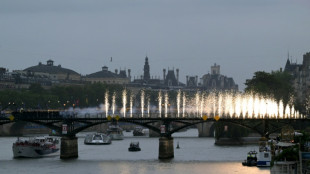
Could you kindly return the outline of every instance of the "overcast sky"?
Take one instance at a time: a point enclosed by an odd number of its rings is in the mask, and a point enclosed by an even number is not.
[[[210,71],[210,67],[215,63],[221,65],[221,74],[232,77],[239,86],[240,90],[244,89],[245,80],[253,77],[253,72],[278,70],[284,66],[289,52],[294,62],[302,63],[302,55],[310,51],[310,1],[306,0],[178,0],[23,0],[0,0],[0,66],[13,70],[25,69],[30,66],[36,65],[40,62],[45,63],[49,59],[54,60],[56,65],[61,64],[63,68],[68,68],[84,75],[99,71],[105,64],[110,70],[119,69],[132,69],[132,76],[139,76],[143,74],[144,59],[147,54],[149,58],[151,76],[162,76],[162,68],[180,68],[180,81],[185,83],[187,74],[200,77]],[[113,57],[112,63],[109,58]]]

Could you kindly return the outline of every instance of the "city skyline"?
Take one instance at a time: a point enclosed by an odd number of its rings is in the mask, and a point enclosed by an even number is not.
[[[308,18],[310,3],[304,0],[292,2],[288,0],[280,1],[247,1],[239,0],[232,2],[225,0],[213,2],[197,1],[190,2],[184,1],[118,1],[64,1],[39,1],[33,0],[25,2],[20,0],[9,1],[5,0],[0,2],[0,21],[2,25],[2,31],[0,35],[0,58],[3,62],[1,66],[10,70],[20,70],[51,59],[63,67],[71,69],[84,75],[99,71],[104,66],[108,66],[112,72],[116,69],[132,69],[132,77],[142,76],[145,55],[149,57],[150,71],[151,77],[162,77],[162,69],[180,69],[180,82],[186,82],[186,76],[201,76],[210,72],[210,67],[215,63],[221,66],[221,74],[232,77],[239,86],[240,91],[244,89],[245,80],[252,78],[255,71],[267,71],[278,70],[284,67],[289,52],[292,60],[301,63],[303,54],[310,51],[309,43],[310,37],[308,30],[310,23]]]

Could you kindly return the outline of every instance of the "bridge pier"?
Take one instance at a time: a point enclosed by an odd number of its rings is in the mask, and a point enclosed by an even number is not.
[[[163,136],[165,137],[160,137],[159,140],[159,157],[157,158],[162,159],[169,159],[174,158],[174,147],[173,138],[171,137],[167,137]]]
[[[213,137],[213,132],[210,132],[210,130],[213,124],[212,122],[202,122],[204,123],[197,124],[198,132],[198,137]]]
[[[77,158],[78,156],[78,138],[75,136],[65,136],[61,138],[61,145],[60,158],[62,159],[66,159]]]

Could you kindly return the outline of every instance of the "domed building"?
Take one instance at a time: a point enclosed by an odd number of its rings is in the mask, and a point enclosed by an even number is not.
[[[42,74],[46,75],[48,74],[50,79],[53,81],[63,82],[66,81],[80,81],[81,79],[81,75],[78,73],[72,70],[60,67],[62,65],[54,66],[54,61],[52,60],[48,60],[46,65],[41,63],[41,61],[38,65],[34,66],[25,69],[23,70],[30,74]]]
[[[129,68],[128,71],[128,77],[125,70],[120,70],[119,74],[117,68],[114,73],[110,71],[109,71],[107,66],[103,66],[101,71],[96,72],[85,76],[84,79],[86,81],[91,83],[95,83],[114,84],[122,84],[122,85],[130,83],[131,76],[130,75],[131,70]]]

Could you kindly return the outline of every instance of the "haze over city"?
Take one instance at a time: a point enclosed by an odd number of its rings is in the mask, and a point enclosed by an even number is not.
[[[228,0],[212,1],[187,1],[183,0],[159,1],[105,1],[93,0],[89,1],[75,0],[62,1],[34,0],[25,1],[21,0],[1,0],[0,5],[0,21],[1,25],[0,40],[0,54],[1,66],[10,70],[20,70],[51,59],[65,67],[73,70],[84,75],[99,71],[104,64],[112,71],[116,69],[132,69],[132,77],[142,75],[145,55],[149,57],[150,69],[151,76],[162,76],[162,68],[180,68],[180,81],[185,83],[186,75],[198,76],[199,78],[210,71],[210,67],[215,63],[221,65],[221,74],[234,78],[241,91],[245,88],[244,83],[246,79],[252,78],[254,72],[278,70],[284,67],[289,51],[290,59],[295,62],[301,63],[303,54],[310,51],[310,29],[310,2],[305,0],[298,1],[280,0],[271,1],[267,0],[256,1],[236,0],[232,2]]]

